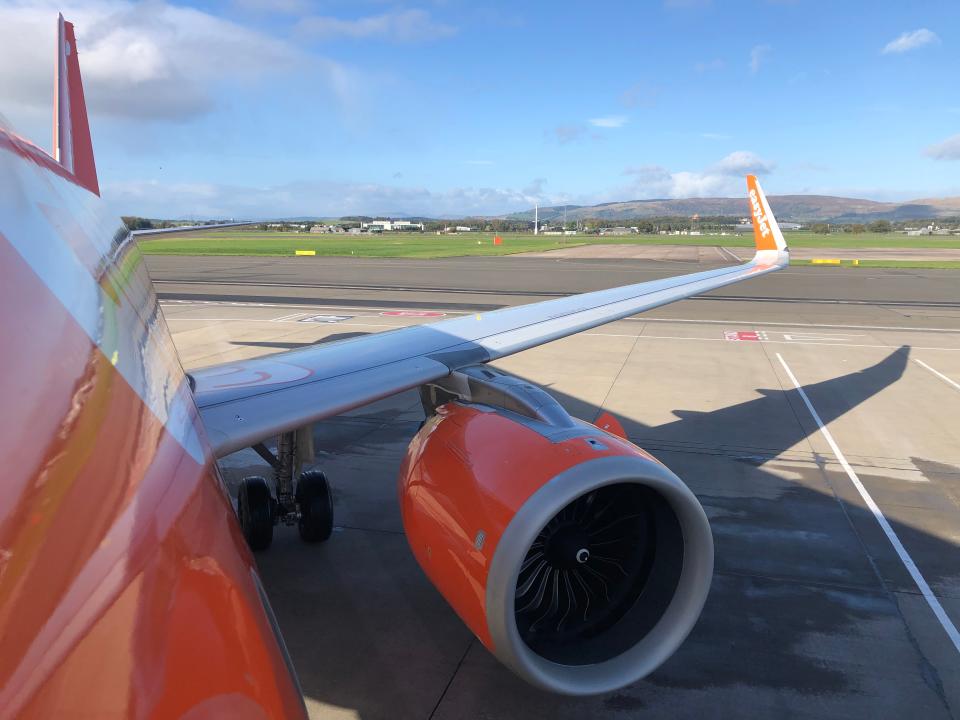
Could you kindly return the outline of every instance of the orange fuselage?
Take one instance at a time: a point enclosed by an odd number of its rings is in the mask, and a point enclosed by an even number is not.
[[[207,444],[188,383],[178,359],[136,244],[98,197],[44,152],[0,127],[0,457],[3,461],[0,510],[0,716],[36,717],[85,716],[298,717],[304,714],[302,700],[229,498]]]

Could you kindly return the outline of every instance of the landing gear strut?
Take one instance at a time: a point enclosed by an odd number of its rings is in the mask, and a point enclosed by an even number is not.
[[[238,513],[243,531],[252,550],[267,549],[272,542],[273,526],[281,523],[288,526],[297,525],[301,539],[310,543],[323,542],[331,536],[333,524],[333,511],[332,494],[325,475],[316,469],[301,472],[295,487],[294,478],[301,460],[297,450],[302,447],[309,450],[311,444],[310,427],[298,431],[282,433],[278,438],[276,456],[262,442],[252,448],[273,467],[276,496],[272,495],[267,481],[261,477],[247,477],[242,480],[238,498]]]

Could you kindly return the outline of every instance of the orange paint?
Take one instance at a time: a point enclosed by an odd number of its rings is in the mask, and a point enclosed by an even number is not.
[[[776,250],[777,246],[770,218],[768,218],[763,201],[763,195],[759,188],[756,176],[748,174],[747,178],[748,192],[748,201],[753,224],[755,242],[757,250]]]
[[[422,569],[470,629],[489,648],[493,647],[486,621],[485,593],[489,566],[503,532],[523,503],[556,475],[583,462],[601,457],[640,455],[653,461],[653,457],[634,445],[613,435],[603,438],[604,450],[595,449],[580,436],[556,443],[505,416],[457,403],[444,404],[411,442],[401,468],[399,484],[401,511],[408,541]],[[484,537],[479,550],[477,539],[482,530]]]
[[[594,424],[601,429],[611,434],[626,440],[628,436],[622,425],[617,418],[608,412],[603,412],[596,420]]]
[[[255,566],[209,451],[196,458],[175,438],[20,253],[6,233],[16,233],[50,252],[62,247],[87,261],[92,246],[59,235],[69,227],[38,211],[36,224],[24,226],[20,217],[2,219],[11,224],[0,228],[0,393],[9,411],[0,415],[0,457],[3,461],[0,512],[0,705],[5,715],[29,718],[63,717],[81,711],[93,717],[118,716],[177,717],[193,713],[224,717],[302,717],[305,711],[257,588]],[[145,364],[145,374],[175,389],[185,382],[156,307],[156,301],[139,257],[122,254],[65,266],[59,291],[76,286],[76,297],[100,288],[114,261],[130,263],[116,292],[103,296],[100,314],[103,334],[117,338],[129,367]],[[0,161],[27,184],[39,175],[65,207],[85,207],[100,200],[39,158],[31,148],[0,131]],[[199,424],[189,393],[171,399]],[[150,353],[130,359],[131,346]],[[131,343],[129,338],[150,338],[151,343]]]

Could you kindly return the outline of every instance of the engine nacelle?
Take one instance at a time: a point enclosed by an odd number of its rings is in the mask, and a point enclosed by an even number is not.
[[[544,689],[574,695],[599,693],[623,687],[649,674],[677,649],[697,621],[708,593],[713,567],[713,542],[707,518],[692,492],[670,470],[632,443],[571,418],[544,391],[488,367],[461,383],[473,389],[473,402],[453,401],[441,405],[411,442],[400,473],[400,500],[407,539],[421,567],[466,624],[495,656],[526,680]],[[494,405],[475,402],[495,396],[501,401]]]

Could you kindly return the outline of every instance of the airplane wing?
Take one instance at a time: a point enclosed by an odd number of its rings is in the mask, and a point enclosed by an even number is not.
[[[230,228],[254,225],[259,223],[255,221],[245,221],[241,222],[235,222],[211,224],[200,225],[180,226],[164,228],[150,228],[131,231],[131,235],[138,238],[160,235],[183,233],[191,233],[220,230]]]
[[[783,268],[789,263],[789,251],[756,177],[747,177],[756,246],[755,258],[741,265],[673,277],[451,319],[198,370],[192,374],[196,401],[209,438],[218,457],[255,444],[264,439],[346,411],[441,378],[462,367],[487,362],[644,311]]]

